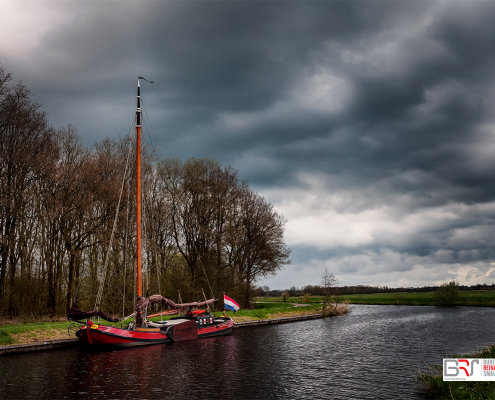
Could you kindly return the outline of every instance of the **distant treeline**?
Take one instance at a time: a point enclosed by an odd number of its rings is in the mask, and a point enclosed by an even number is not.
[[[355,294],[391,293],[406,292],[433,292],[438,290],[441,286],[406,287],[390,288],[386,286],[377,286],[359,285],[355,286],[332,287],[332,293],[336,295]],[[325,288],[317,285],[309,285],[299,288],[294,286],[289,289],[281,290],[272,290],[267,286],[258,286],[255,291],[257,297],[267,296],[274,297],[281,297],[283,292],[287,292],[292,297],[302,296],[308,293],[312,296],[323,296],[325,293]],[[488,285],[486,283],[469,286],[461,285],[459,287],[460,291],[479,290],[495,290],[495,284]]]
[[[101,309],[107,313],[120,315],[134,312],[135,274],[135,165],[130,151],[129,138],[118,141],[105,139],[91,147],[85,146],[74,127],[55,129],[49,125],[47,115],[23,84],[11,85],[12,75],[0,65],[0,317],[64,315],[76,299],[82,309],[93,309],[101,280],[105,282]],[[284,242],[285,219],[275,211],[269,202],[249,188],[248,182],[239,179],[237,171],[210,158],[194,159],[183,162],[177,159],[160,159],[146,146],[142,167],[143,230],[143,293],[159,293],[178,302],[178,289],[184,302],[203,300],[202,288],[207,297],[221,298],[223,291],[245,305],[254,294],[253,284],[257,279],[274,275],[289,260],[290,250]],[[114,237],[109,253],[109,243],[113,233]]]

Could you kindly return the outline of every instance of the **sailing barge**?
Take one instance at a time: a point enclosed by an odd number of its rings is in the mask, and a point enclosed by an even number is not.
[[[139,76],[138,83],[136,117],[136,208],[136,242],[137,302],[136,311],[127,318],[135,316],[135,320],[123,328],[93,323],[90,318],[97,315],[110,322],[116,322],[121,321],[110,317],[99,310],[99,298],[94,311],[86,312],[81,311],[75,302],[67,317],[74,321],[85,321],[76,333],[81,343],[89,345],[106,345],[124,347],[165,343],[175,341],[192,340],[230,334],[233,327],[233,319],[226,317],[214,317],[209,308],[216,300],[212,299],[203,302],[185,303],[178,304],[159,295],[154,295],[147,298],[142,296],[141,241],[141,114],[140,79],[145,79]],[[174,317],[167,321],[149,321],[146,316],[147,308],[151,304],[162,304],[171,309],[183,311],[184,315],[179,317]],[[207,310],[192,310],[206,306]]]

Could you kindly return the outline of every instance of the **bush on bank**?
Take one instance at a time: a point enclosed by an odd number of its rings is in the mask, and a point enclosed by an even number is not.
[[[460,287],[459,283],[454,282],[456,281],[450,281],[452,282],[442,284],[438,290],[433,293],[433,301],[436,306],[447,306],[451,307],[456,305],[459,298]]]

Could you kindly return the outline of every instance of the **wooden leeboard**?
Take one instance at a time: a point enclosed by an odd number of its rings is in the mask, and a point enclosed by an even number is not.
[[[198,329],[196,321],[191,320],[171,327],[167,330],[167,334],[173,341],[177,341],[196,340],[198,336]]]

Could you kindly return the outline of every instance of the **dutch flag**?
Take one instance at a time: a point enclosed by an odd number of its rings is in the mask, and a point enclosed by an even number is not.
[[[240,309],[240,306],[232,299],[224,294],[224,308],[230,310],[234,312],[234,313]]]

